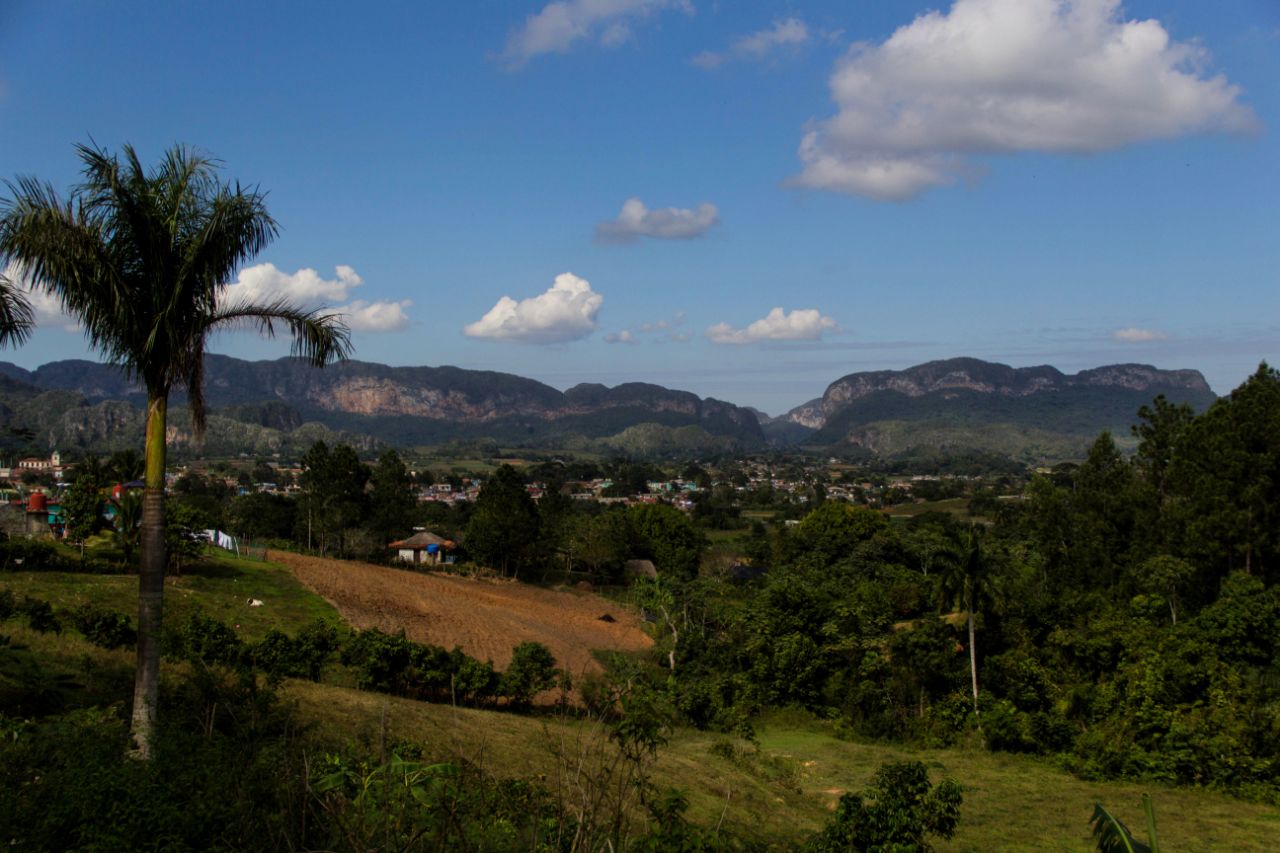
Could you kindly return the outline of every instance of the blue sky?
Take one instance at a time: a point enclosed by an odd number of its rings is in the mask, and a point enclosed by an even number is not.
[[[1272,1],[957,0],[953,2],[713,2],[709,0],[584,0],[410,4],[0,1],[0,176],[37,175],[65,191],[78,176],[72,144],[90,139],[111,150],[131,142],[148,161],[179,141],[224,160],[224,176],[264,188],[283,232],[231,287],[341,308],[351,319],[359,360],[509,371],[564,388],[581,381],[651,381],[779,413],[818,395],[839,375],[961,355],[1072,371],[1119,361],[1201,369],[1220,394],[1240,383],[1263,359],[1280,363],[1280,5]],[[28,367],[89,353],[49,303],[33,341],[0,356]],[[235,332],[219,338],[213,349],[247,358],[277,358],[287,347]]]

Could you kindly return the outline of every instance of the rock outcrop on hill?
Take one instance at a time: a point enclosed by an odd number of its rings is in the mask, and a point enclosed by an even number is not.
[[[388,444],[429,444],[458,439],[491,438],[499,441],[548,444],[565,440],[604,439],[645,423],[673,429],[695,427],[720,446],[762,447],[765,440],[754,413],[732,404],[646,383],[628,383],[612,388],[590,383],[563,392],[535,380],[504,373],[447,367],[396,367],[353,360],[318,370],[294,358],[254,362],[210,354],[205,365],[205,397],[210,410],[240,423],[287,432],[309,422],[334,430],[368,435]],[[33,391],[71,393],[81,405],[65,405],[60,409],[87,409],[106,401],[124,401],[140,407],[144,391],[115,367],[85,361],[48,363],[33,371],[0,362],[0,377]],[[103,412],[96,412],[93,424],[65,424],[62,435],[100,437]]]
[[[790,410],[783,419],[814,431],[802,440],[807,444],[856,446],[881,456],[921,449],[968,449],[1043,457],[1071,452],[1106,428],[1126,437],[1140,407],[1159,395],[1203,409],[1216,398],[1202,375],[1196,370],[1163,370],[1140,364],[1109,365],[1069,375],[1049,366],[1017,368],[967,357],[931,362],[903,370],[852,373],[833,382],[821,398]]]
[[[966,357],[932,362],[903,370],[851,373],[830,384],[823,396],[776,418],[734,404],[646,383],[627,383],[613,387],[586,382],[563,392],[535,380],[504,373],[448,367],[397,367],[351,360],[319,371],[298,360],[248,361],[212,354],[205,363],[206,397],[212,416],[207,452],[292,452],[317,438],[343,441],[365,449],[482,440],[509,446],[579,449],[646,455],[720,453],[799,444],[887,456],[982,451],[1029,461],[1075,455],[1104,428],[1125,439],[1140,407],[1159,395],[1203,409],[1215,398],[1200,372],[1129,364],[1105,366],[1069,375],[1049,366],[1017,368]],[[0,427],[31,432],[50,445],[109,448],[140,442],[142,389],[115,367],[80,360],[49,363],[33,371],[0,362]],[[175,397],[174,448],[198,450]]]

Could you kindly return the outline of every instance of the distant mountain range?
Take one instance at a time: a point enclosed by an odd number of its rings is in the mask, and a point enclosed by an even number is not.
[[[1142,364],[1109,365],[1069,375],[1049,366],[1017,368],[966,357],[931,362],[902,370],[851,373],[830,384],[823,395],[765,423],[766,433],[808,445],[858,447],[880,456],[923,451],[980,450],[1033,460],[1078,455],[1084,444],[1108,428],[1124,443],[1139,408],[1159,395],[1201,410],[1217,399],[1199,370],[1161,370]]]
[[[706,453],[794,445],[884,455],[982,450],[1030,460],[1074,455],[1103,428],[1125,436],[1138,408],[1159,394],[1203,409],[1215,398],[1199,371],[1165,371],[1143,365],[1112,365],[1068,376],[1051,367],[1015,368],[968,358],[932,362],[905,370],[852,373],[833,382],[822,396],[777,418],[726,402],[643,383],[578,385],[563,392],[537,381],[509,374],[447,367],[397,367],[353,361],[318,370],[294,359],[252,362],[211,354],[206,361],[206,400],[212,414],[205,453],[298,453],[319,437],[371,449],[380,445],[415,446],[484,439],[511,446],[612,451],[641,455]],[[141,444],[143,391],[115,367],[72,359],[50,363],[31,371],[0,361],[0,427],[30,431],[50,446],[108,449]],[[180,406],[174,405],[171,440],[179,451],[196,448]]]
[[[611,388],[598,384],[581,384],[563,392],[534,380],[503,373],[446,367],[395,367],[353,360],[318,370],[294,358],[253,362],[211,354],[205,363],[205,399],[212,414],[209,437],[221,446],[221,432],[231,423],[241,424],[237,439],[292,449],[291,434],[307,427],[307,437],[326,430],[346,440],[359,435],[372,442],[401,446],[428,445],[483,438],[509,445],[611,450],[643,454],[672,450],[691,452],[765,446],[765,438],[755,415],[741,406],[644,383],[627,383]],[[65,446],[85,446],[139,429],[145,392],[115,367],[79,360],[52,362],[32,371],[0,362],[0,425],[24,427]],[[177,406],[173,407],[179,448],[188,438]],[[125,409],[135,409],[137,417],[129,418]]]

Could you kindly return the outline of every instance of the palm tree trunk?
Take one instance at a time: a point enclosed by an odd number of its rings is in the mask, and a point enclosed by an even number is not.
[[[967,618],[968,627],[969,649],[971,668],[972,690],[974,704],[975,716],[978,712],[978,684],[976,674],[976,657],[975,630],[972,595],[970,595]]]
[[[143,760],[152,759],[158,702],[163,590],[166,558],[164,536],[164,487],[165,483],[167,394],[151,395],[148,404],[145,452],[145,484],[141,524],[141,546],[137,656],[131,732],[134,756]]]

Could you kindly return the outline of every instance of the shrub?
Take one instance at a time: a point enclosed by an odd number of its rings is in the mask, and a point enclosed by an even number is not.
[[[515,646],[511,663],[502,674],[498,688],[499,694],[507,698],[509,703],[518,707],[528,707],[537,693],[550,689],[557,684],[557,673],[554,656],[546,646],[536,642],[528,641]]]
[[[413,661],[413,648],[416,644],[409,641],[402,630],[392,636],[377,629],[368,629],[353,633],[343,646],[341,652],[341,662],[357,669],[357,684],[360,688],[402,695],[407,691],[406,673]]]
[[[26,571],[57,570],[69,567],[68,562],[59,553],[53,543],[42,539],[30,539],[22,537],[9,537],[0,543],[0,568],[13,571],[20,570]]]
[[[292,640],[282,632],[272,629],[263,640],[249,647],[247,657],[253,665],[274,676],[305,678],[318,682],[324,667],[338,646],[336,628],[321,620],[317,620],[304,628]]]
[[[49,602],[32,598],[24,595],[17,605],[17,612],[25,616],[31,629],[41,633],[60,633],[62,625]]]
[[[884,763],[876,773],[868,791],[841,796],[834,818],[805,848],[813,853],[833,853],[846,850],[901,850],[928,851],[932,849],[925,836],[936,835],[949,840],[953,835],[958,821],[962,795],[960,785],[948,779],[935,786],[929,782],[927,768],[920,762]]]
[[[478,704],[486,701],[497,693],[500,677],[489,661],[481,662],[462,653],[460,649],[455,648],[452,654],[458,656],[454,685],[454,690],[458,700],[468,704]]]
[[[197,611],[189,616],[186,622],[174,629],[166,631],[163,647],[168,656],[205,664],[220,664],[232,666],[239,664],[244,650],[244,644],[230,627]]]
[[[17,610],[17,602],[12,591],[6,587],[0,589],[0,621],[10,618]]]
[[[111,649],[134,646],[137,636],[128,616],[112,611],[99,609],[90,604],[85,604],[72,614],[72,624],[78,630],[92,643],[103,648]]]

